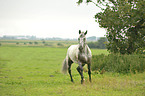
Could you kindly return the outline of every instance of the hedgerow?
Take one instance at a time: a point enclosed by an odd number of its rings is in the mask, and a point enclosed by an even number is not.
[[[145,69],[145,55],[142,54],[138,55],[137,54],[131,55],[124,55],[112,54],[106,55],[103,54],[99,55],[93,55],[92,58],[92,70],[104,70],[110,72],[125,73],[130,73],[143,72]]]

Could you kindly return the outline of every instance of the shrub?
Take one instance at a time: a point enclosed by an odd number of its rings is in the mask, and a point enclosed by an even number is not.
[[[44,44],[47,42],[43,41],[41,42]]]
[[[35,41],[34,44],[38,45],[37,44],[39,43]]]
[[[88,45],[90,48],[99,48],[98,43],[99,42],[89,42]]]
[[[52,47],[52,45],[47,43],[45,43],[44,46],[47,46]]]
[[[110,54],[107,56],[103,54],[99,55],[94,55],[92,58],[92,70],[104,70],[110,72],[124,73],[128,73],[132,72],[130,73],[143,72],[145,69],[145,55],[120,55]]]
[[[63,46],[63,44],[61,43],[57,43],[57,46]]]
[[[19,43],[20,42],[16,42],[17,46]]]
[[[29,44],[33,44],[33,42],[29,42]]]

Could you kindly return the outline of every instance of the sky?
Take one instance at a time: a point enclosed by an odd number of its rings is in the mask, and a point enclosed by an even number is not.
[[[100,28],[98,23],[96,22],[94,17],[96,13],[101,11],[100,9],[93,4],[89,3],[89,4],[84,3],[78,6],[77,1],[79,0],[0,0],[0,37],[6,35],[27,35],[46,38],[46,37],[50,37],[50,38],[54,37],[69,38],[76,38],[80,35],[78,34],[79,30],[84,31],[88,30],[88,32],[87,37],[92,36],[100,37],[104,37],[106,30],[102,28]]]

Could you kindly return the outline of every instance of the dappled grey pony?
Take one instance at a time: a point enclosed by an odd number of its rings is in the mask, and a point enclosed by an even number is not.
[[[87,31],[85,32],[81,32],[79,29],[79,39],[78,37],[79,44],[77,45],[71,45],[68,49],[66,58],[65,58],[63,63],[62,70],[63,73],[67,73],[67,70],[69,74],[72,82],[74,82],[71,74],[71,67],[72,63],[76,63],[80,66],[77,67],[77,70],[81,76],[81,85],[84,81],[83,71],[83,67],[86,63],[88,66],[88,70],[89,80],[91,83],[91,68],[90,70],[91,62],[91,57],[92,57],[90,48],[88,46],[86,43],[86,37],[85,37],[87,33]]]

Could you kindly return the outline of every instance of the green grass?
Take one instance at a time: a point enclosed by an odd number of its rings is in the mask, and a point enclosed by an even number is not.
[[[1,46],[0,49],[0,96],[144,96],[145,94],[145,72],[143,73],[132,74],[124,75],[116,73],[106,73],[102,75],[101,74],[97,74],[94,72],[92,72],[92,83],[89,83],[88,78],[87,72],[84,72],[85,80],[85,82],[82,86],[80,83],[80,77],[77,71],[76,70],[77,64],[73,64],[72,69],[72,74],[75,82],[74,84],[70,82],[70,80],[69,75],[65,75],[60,72],[62,64],[62,62],[66,55],[67,48],[60,48],[38,47],[30,47],[24,46],[14,47],[7,47]],[[102,50],[92,49],[92,54],[95,55],[104,53],[107,54],[109,53],[105,50]]]

